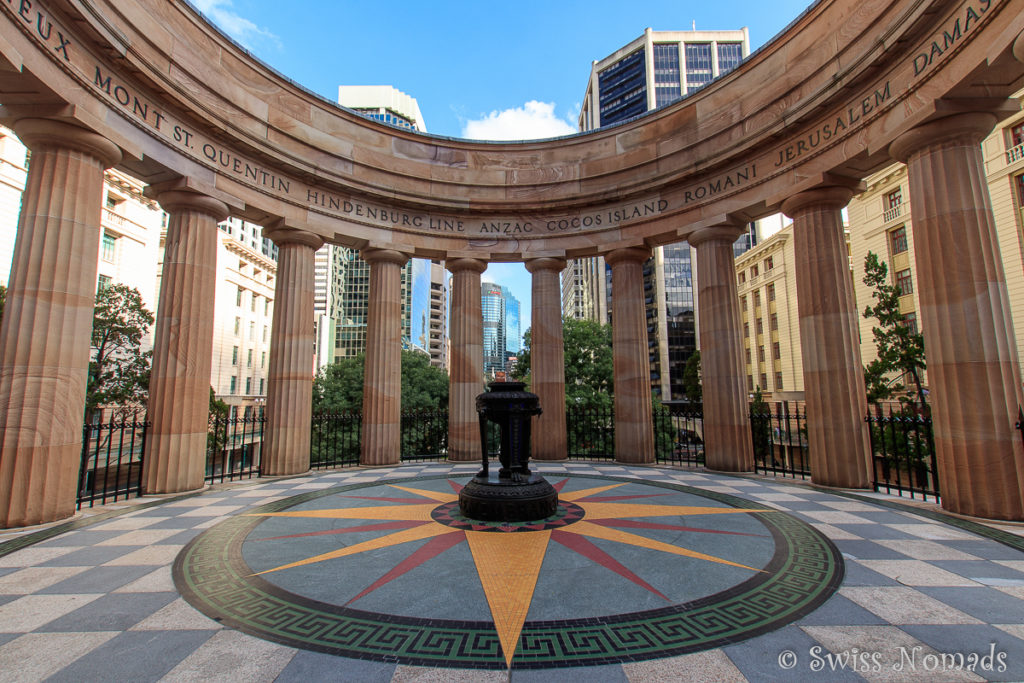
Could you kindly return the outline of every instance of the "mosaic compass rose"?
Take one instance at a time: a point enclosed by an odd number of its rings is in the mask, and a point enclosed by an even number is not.
[[[240,630],[286,644],[349,656],[424,665],[484,668],[537,668],[642,659],[707,649],[780,627],[819,605],[836,589],[842,576],[841,556],[814,528],[786,514],[733,496],[674,484],[590,475],[569,475],[557,484],[560,506],[551,518],[522,523],[489,523],[463,518],[458,507],[459,480],[447,476],[354,484],[294,496],[218,524],[187,545],[174,565],[175,581],[184,597],[204,613]]]
[[[375,582],[345,604],[350,605],[371,592],[463,541],[467,542],[493,618],[507,665],[511,663],[529,609],[549,542],[554,541],[599,564],[664,599],[667,605],[670,599],[588,539],[601,539],[758,572],[755,568],[632,533],[623,529],[672,529],[680,531],[751,536],[755,534],[640,521],[636,518],[657,518],[698,515],[742,514],[767,510],[678,505],[657,505],[619,502],[665,494],[652,493],[599,497],[603,493],[623,486],[622,482],[562,494],[567,478],[554,486],[561,493],[559,510],[554,517],[526,524],[486,523],[463,519],[458,511],[458,492],[462,485],[449,480],[453,494],[390,484],[391,488],[415,495],[415,499],[380,497],[370,499],[392,505],[314,510],[256,513],[251,516],[334,519],[391,520],[385,523],[272,537],[264,541],[300,538],[307,535],[341,534],[366,531],[392,531],[387,535],[264,570],[262,575],[415,541],[430,540]]]

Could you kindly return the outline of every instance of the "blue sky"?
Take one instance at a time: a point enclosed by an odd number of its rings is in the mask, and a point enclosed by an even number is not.
[[[520,0],[516,2],[376,2],[372,0],[305,0],[299,3],[262,0],[191,0],[198,9],[253,54],[295,82],[335,102],[339,85],[391,85],[416,98],[430,134],[481,139],[532,139],[572,133],[593,60],[602,58],[641,35],[647,26],[657,30],[715,30],[749,28],[752,51],[768,41],[808,7],[803,0],[708,2],[569,0]],[[529,326],[530,278],[520,264],[492,264],[483,278],[508,286],[522,302],[523,332]]]

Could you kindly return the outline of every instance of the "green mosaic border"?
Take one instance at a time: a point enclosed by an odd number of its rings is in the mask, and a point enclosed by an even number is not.
[[[750,513],[769,528],[777,549],[764,572],[714,596],[655,610],[585,619],[525,623],[511,668],[522,669],[596,665],[665,657],[709,649],[744,640],[781,627],[813,611],[837,590],[845,572],[839,551],[823,534],[799,519],[780,511]],[[422,666],[495,669],[507,668],[492,622],[420,619],[373,613],[322,603],[288,592],[253,574],[242,558],[241,543],[263,519],[239,516],[218,524],[194,539],[177,557],[172,571],[177,589],[189,603],[215,620],[255,636],[291,646],[350,657]],[[762,504],[725,494],[677,484],[603,475],[568,473],[564,476],[647,485],[695,495],[743,509],[760,509]],[[256,512],[277,512],[317,498],[388,483],[385,479],[315,491],[263,505]],[[448,474],[402,479],[402,483],[452,478]]]

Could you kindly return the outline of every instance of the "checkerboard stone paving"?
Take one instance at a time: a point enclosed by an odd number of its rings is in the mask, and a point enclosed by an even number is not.
[[[881,495],[826,491],[787,481],[665,468],[570,462],[535,464],[543,474],[603,475],[679,484],[736,496],[788,513],[813,525],[839,548],[846,564],[840,590],[813,612],[777,630],[716,649],[667,658],[580,668],[498,671],[434,669],[346,658],[284,646],[226,628],[192,608],[176,591],[170,571],[175,557],[191,539],[222,520],[273,501],[338,485],[439,475],[469,476],[476,465],[420,464],[385,469],[314,472],[299,478],[243,482],[161,502],[143,499],[46,528],[0,534],[0,681],[422,681],[667,681],[1024,680],[1024,542],[1016,525],[982,525],[945,516],[935,508]]]

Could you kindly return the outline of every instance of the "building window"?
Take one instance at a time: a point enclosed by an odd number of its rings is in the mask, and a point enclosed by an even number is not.
[[[719,75],[723,75],[737,67],[742,59],[742,43],[736,42],[721,42],[717,44]]]
[[[233,395],[236,393],[237,387],[237,376],[230,376],[230,386],[229,393]]]
[[[265,324],[263,327],[262,341],[265,342],[267,341],[268,332],[268,328]]]
[[[753,391],[754,387],[753,383],[753,379],[752,375],[748,375],[747,377],[748,391]]]
[[[902,188],[898,186],[894,191],[890,192],[886,195],[886,209],[892,209],[902,205]]]
[[[266,367],[266,353],[265,351],[261,353],[261,367],[264,368]]]
[[[761,296],[759,291],[755,291],[753,294],[754,308],[760,308],[761,304]]]
[[[245,394],[249,396],[252,392],[251,391],[251,381],[252,383],[251,377],[247,377],[246,380],[246,387]]]
[[[773,358],[777,360],[781,359],[781,349],[780,342],[773,342]]]
[[[904,324],[910,332],[914,334],[918,333],[918,328],[917,321],[916,312],[910,312],[903,316],[903,320]]]
[[[776,296],[775,285],[774,283],[767,285],[767,297],[769,302],[772,302],[776,300]]]
[[[778,330],[778,317],[777,313],[772,313],[770,316],[770,329],[774,331],[774,330]]]
[[[901,296],[913,293],[913,289],[911,271],[910,269],[905,269],[896,273],[895,278],[895,282],[896,286],[900,291]]]
[[[758,277],[759,273],[759,267],[757,264],[753,264],[750,269],[751,273],[751,278],[753,278]]]
[[[740,296],[741,311],[743,311],[747,309],[747,299],[746,295]]]
[[[1012,146],[1016,146],[1024,144],[1024,122],[1020,122],[1011,128],[1011,138]]]
[[[744,338],[749,338],[750,336],[750,330],[748,321],[743,323],[744,329]]]
[[[710,43],[685,43],[686,82],[688,90],[702,87],[712,80],[713,76],[712,69],[712,47]]]
[[[269,316],[269,306],[270,300],[265,298],[264,303],[264,314],[265,316]]]
[[[756,334],[760,335],[763,334],[763,325],[762,318],[756,318],[755,323],[756,330]]]
[[[768,256],[764,261],[764,268],[766,272],[773,269],[774,265],[774,260],[772,256]]]
[[[240,333],[241,318],[236,316],[234,324],[234,335],[239,337]]]
[[[892,255],[906,252],[908,248],[906,229],[904,225],[890,232],[890,247]]]
[[[264,395],[265,393],[265,379],[261,378],[260,381],[260,395]]]
[[[253,359],[254,351],[253,349],[249,349],[247,355],[247,367],[251,368],[253,363]]]
[[[1024,174],[1016,176],[1015,181],[1016,186],[1017,190],[1018,201],[1020,206],[1024,207]]]
[[[251,301],[251,310],[252,312],[256,312],[256,308],[258,296],[257,294],[253,293],[253,295]]]
[[[99,275],[97,285],[97,292],[100,292],[107,288],[111,286],[112,282],[112,278],[108,276],[104,275]]]
[[[232,355],[232,365],[238,365],[239,347],[234,345]]]
[[[775,372],[775,390],[779,391],[783,390],[783,376],[782,372]]]
[[[243,290],[240,286],[237,291],[236,300],[236,306],[242,306],[243,294]]]
[[[660,107],[675,101],[681,97],[679,51],[677,43],[654,44],[654,66],[655,72],[656,106]]]
[[[745,270],[744,272],[740,272],[738,275],[738,284],[743,285],[746,281],[746,277]]]
[[[758,359],[760,363],[765,363],[765,349],[763,345],[758,347]]]
[[[102,243],[101,256],[104,261],[109,262],[114,262],[116,254],[116,237],[105,232],[102,237]]]
[[[745,356],[746,364],[751,364],[751,351],[748,347],[745,350]]]
[[[765,373],[761,373],[760,376],[760,382],[762,383],[759,385],[767,389],[768,385],[767,380],[767,374]]]
[[[255,323],[254,321],[250,321],[249,332],[249,336],[250,340],[254,340],[255,338]]]

